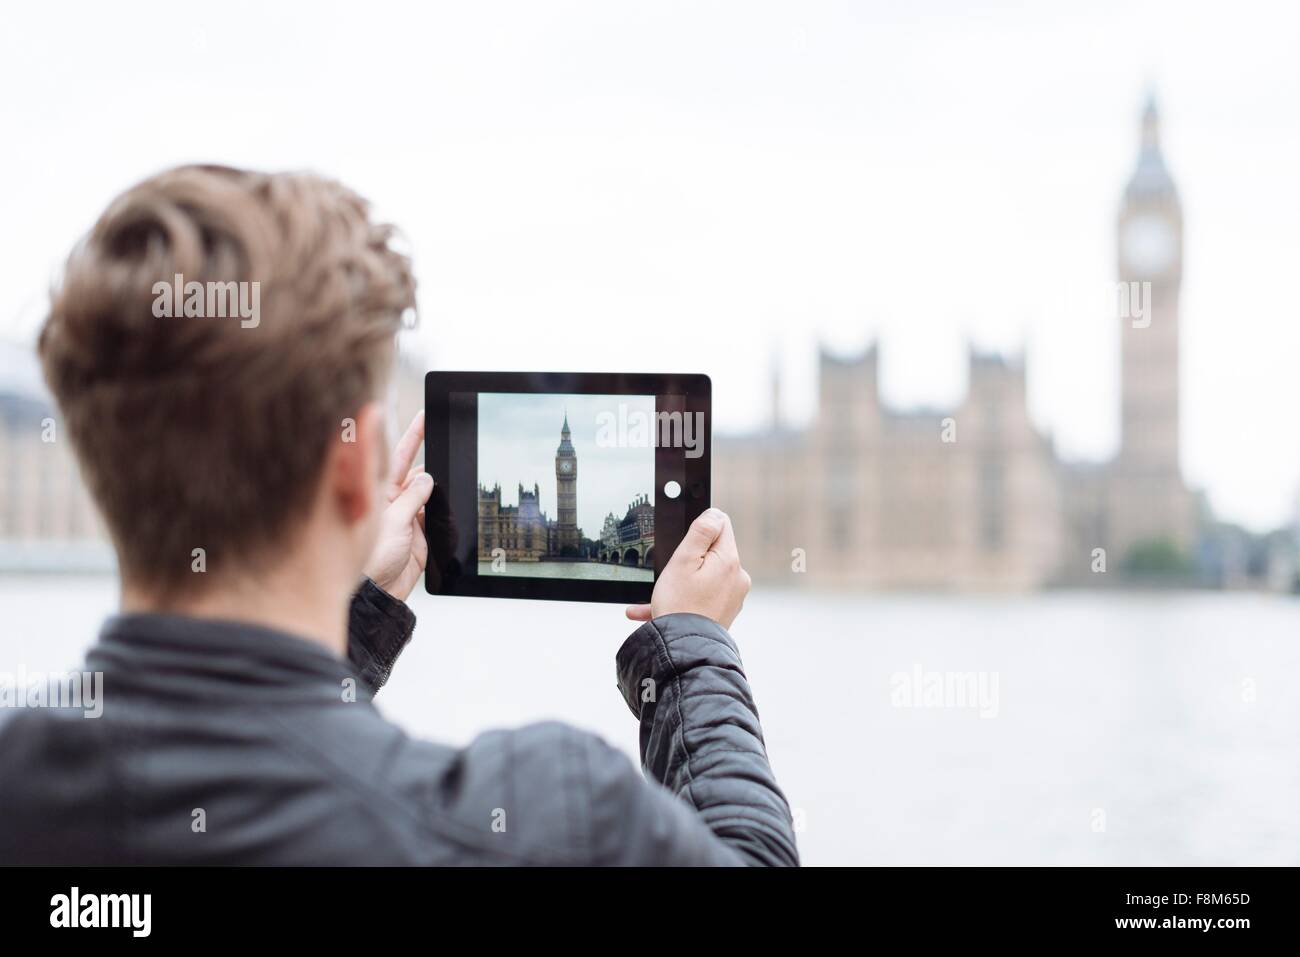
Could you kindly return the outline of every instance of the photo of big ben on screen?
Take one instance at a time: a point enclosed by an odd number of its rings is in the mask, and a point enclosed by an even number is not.
[[[653,444],[625,441],[626,435],[603,425],[630,415],[654,415],[654,397],[483,393],[478,396],[478,464],[477,549],[478,574],[649,582],[654,578],[654,509],[650,492],[654,481]]]

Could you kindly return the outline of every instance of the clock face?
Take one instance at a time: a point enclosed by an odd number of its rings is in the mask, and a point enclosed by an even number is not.
[[[1122,254],[1125,264],[1140,274],[1153,275],[1162,273],[1172,264],[1175,254],[1176,241],[1173,229],[1167,221],[1157,216],[1139,216],[1129,221],[1124,227],[1121,239]]]
[[[562,474],[570,474],[573,470],[573,461],[566,459],[559,462],[559,469]]]

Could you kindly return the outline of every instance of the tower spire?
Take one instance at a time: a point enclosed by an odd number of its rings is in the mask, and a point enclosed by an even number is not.
[[[1141,134],[1142,151],[1158,151],[1160,146],[1159,139],[1159,111],[1155,91],[1153,87],[1148,91],[1142,117]]]
[[[1137,164],[1126,188],[1126,199],[1130,201],[1137,200],[1162,199],[1168,197],[1176,198],[1176,188],[1162,155],[1159,132],[1160,118],[1154,88],[1150,88],[1147,94],[1141,117],[1140,146]]]

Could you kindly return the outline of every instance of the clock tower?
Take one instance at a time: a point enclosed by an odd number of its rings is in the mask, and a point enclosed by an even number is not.
[[[577,462],[566,413],[561,432],[561,441],[557,449],[555,460],[557,493],[556,549],[561,556],[579,556],[581,542],[577,524],[576,499]]]
[[[1183,262],[1183,225],[1181,203],[1161,151],[1158,111],[1153,97],[1149,99],[1142,115],[1139,160],[1126,186],[1118,221],[1118,264],[1121,335],[1121,440],[1114,491],[1112,536],[1122,555],[1139,543],[1161,540],[1171,542],[1185,552],[1193,542],[1192,500],[1182,480],[1179,459],[1180,400],[1179,349],[1179,302]]]

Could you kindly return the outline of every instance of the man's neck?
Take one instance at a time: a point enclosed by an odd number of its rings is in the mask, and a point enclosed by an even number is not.
[[[245,577],[231,581],[216,581],[201,591],[172,598],[166,597],[123,581],[121,596],[122,611],[130,613],[163,613],[191,617],[242,622],[284,632],[317,643],[339,657],[346,656],[348,603],[356,582],[345,588],[323,584],[324,576],[314,578],[305,570],[283,568],[271,573]]]

